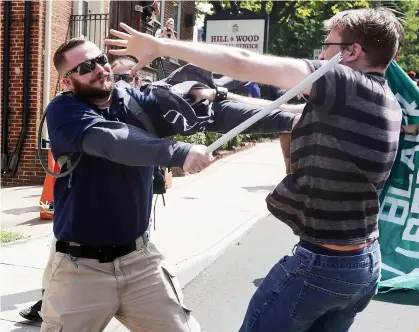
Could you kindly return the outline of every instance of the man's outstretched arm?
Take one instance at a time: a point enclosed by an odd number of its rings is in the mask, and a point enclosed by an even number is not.
[[[235,101],[241,103],[258,106],[260,107],[264,107],[272,103],[272,101],[262,99],[243,96],[228,92],[227,95],[227,100]],[[205,99],[213,102],[215,99],[216,90],[207,88],[194,88],[188,93],[194,96],[197,101]],[[306,104],[302,103],[303,104],[292,105],[294,104],[285,104],[281,105],[278,109],[292,113],[302,113],[304,108]]]
[[[262,107],[270,104],[270,102],[265,100],[245,97],[230,93],[227,93],[227,99],[221,102],[214,102],[215,98],[215,90],[204,88],[194,88],[189,91],[190,95],[194,96],[196,101],[207,100],[213,103],[211,107],[214,114],[213,121],[206,124],[205,129],[207,131],[221,133],[225,133],[237,126],[248,119],[263,111]],[[290,132],[299,120],[304,105],[285,105],[295,108],[295,112],[291,112],[281,109],[283,108],[273,110],[260,119],[255,123],[242,132],[245,133],[279,133]]]
[[[112,30],[111,34],[121,39],[106,39],[105,44],[123,47],[125,49],[109,50],[112,55],[129,55],[137,58],[139,64],[131,70],[136,70],[148,64],[157,57],[169,56],[189,62],[207,70],[223,74],[238,80],[257,82],[280,87],[286,89],[291,89],[309,75],[311,71],[307,63],[302,60],[263,55],[236,48],[219,45],[200,43],[200,44],[162,38],[158,39],[150,35],[138,32],[122,22],[120,26],[128,33]],[[311,88],[310,86],[304,93],[309,95]]]
[[[177,166],[182,168],[189,173],[196,173],[210,165],[213,156],[206,154],[204,146],[193,145],[186,143],[173,141],[156,137],[141,129],[131,125],[119,122],[109,121],[103,121],[87,129],[83,136],[82,143],[82,151],[90,155],[107,159],[114,162],[131,166]]]
[[[169,56],[189,62],[207,70],[223,74],[237,80],[246,81],[252,81],[260,83],[279,87],[288,90],[294,87],[304,79],[311,74],[310,68],[305,61],[297,59],[264,55],[238,48],[234,48],[222,45],[218,45],[203,43],[197,43],[165,39],[159,44],[158,53],[161,56]],[[311,90],[310,86],[304,93],[309,94]]]

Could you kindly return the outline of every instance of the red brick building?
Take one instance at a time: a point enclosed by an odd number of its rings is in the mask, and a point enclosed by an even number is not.
[[[39,185],[43,183],[45,174],[40,165],[36,152],[39,121],[47,104],[61,89],[58,74],[53,66],[52,57],[58,46],[69,38],[82,35],[104,49],[103,39],[108,33],[111,21],[116,21],[115,14],[111,9],[116,4],[111,0],[94,0],[34,1],[14,0],[2,2],[0,13],[2,18],[1,31],[1,97],[1,106],[2,120],[1,133],[2,155],[1,186]],[[195,1],[160,1],[160,12],[153,26],[141,22],[142,31],[153,33],[170,18],[174,19],[176,32],[179,39],[192,41],[195,9]],[[130,16],[131,21],[127,24],[141,20],[141,8],[147,1],[114,1],[124,5],[120,9],[122,14]],[[166,58],[160,63],[166,75],[181,65],[176,59]],[[156,77],[159,73],[156,65],[155,68],[144,68],[144,74]]]

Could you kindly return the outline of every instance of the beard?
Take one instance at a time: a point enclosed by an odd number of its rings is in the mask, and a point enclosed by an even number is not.
[[[100,99],[108,98],[111,94],[114,88],[114,83],[112,75],[108,74],[109,75],[98,75],[95,77],[87,84],[82,83],[75,79],[70,77],[74,88],[74,93],[87,100],[92,101]],[[93,84],[102,79],[105,78],[105,80],[102,87],[94,87]]]

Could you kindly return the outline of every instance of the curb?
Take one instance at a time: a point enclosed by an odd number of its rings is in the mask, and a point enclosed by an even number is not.
[[[247,150],[257,145],[255,144],[257,143],[250,142],[246,142],[244,145],[237,148],[233,148],[233,150],[230,150],[222,151],[218,154],[215,157],[215,161],[219,160],[231,155]]]
[[[226,250],[232,246],[237,244],[237,241],[250,232],[255,227],[257,223],[270,215],[270,212],[266,211],[264,214],[256,214],[247,219],[244,223],[240,225],[229,234],[224,237],[213,244],[204,251],[195,256],[187,258],[179,262],[174,263],[179,279],[182,288],[186,287],[191,282],[202,273],[210,266],[221,256],[223,255]]]

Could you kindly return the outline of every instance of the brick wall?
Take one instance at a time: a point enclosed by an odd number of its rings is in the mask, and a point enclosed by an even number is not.
[[[45,174],[41,168],[36,153],[36,142],[37,130],[41,113],[42,101],[42,95],[43,65],[42,56],[44,29],[44,1],[30,1],[32,17],[30,40],[29,99],[29,115],[28,125],[22,150],[21,149],[20,158],[16,174],[2,174],[1,183],[2,187],[7,186],[29,185],[42,183]],[[19,138],[22,126],[23,92],[24,48],[24,0],[16,0],[11,3],[11,27],[10,44],[9,85],[9,132],[8,139],[9,155],[13,153]],[[1,62],[3,67],[3,45],[4,31],[3,16],[2,14],[1,36],[2,34],[1,47]],[[0,91],[2,96],[4,91]]]
[[[45,1],[30,1],[33,21],[31,27],[30,50],[30,109],[28,126],[17,172],[16,174],[2,174],[1,186],[13,186],[42,184],[46,175],[41,167],[36,153],[38,129],[40,118],[43,112],[43,89],[44,71],[43,64],[45,6]],[[23,89],[23,75],[24,55],[23,51],[24,35],[24,0],[16,0],[12,2],[11,46],[10,59],[10,71],[9,134],[9,154],[14,150],[21,130]],[[51,53],[50,100],[61,90],[58,74],[53,66],[52,58],[55,51],[70,35],[69,22],[73,4],[71,0],[52,2]],[[1,55],[3,60],[3,38],[1,44]],[[3,37],[3,24],[2,26],[2,39]]]
[[[1,174],[1,187],[42,184],[46,175],[41,167],[36,153],[38,129],[43,110],[43,88],[44,72],[43,63],[45,6],[45,2],[41,0],[30,1],[32,17],[30,44],[30,72],[29,115],[28,125],[18,167],[16,174]],[[21,131],[22,119],[24,48],[24,0],[13,0],[11,4],[11,34],[9,80],[9,133],[8,137],[9,155],[14,151]],[[71,0],[52,1],[51,53],[50,100],[61,90],[58,74],[53,66],[52,57],[58,46],[70,37],[70,17],[73,12],[73,4]],[[181,1],[181,19],[180,38],[184,40],[192,40],[193,32],[193,27],[186,28],[184,25],[186,13],[195,13],[195,1]],[[1,44],[0,61],[3,66],[4,15],[0,15],[2,19],[1,30]],[[165,21],[172,16],[172,2],[168,0],[165,4]],[[167,74],[178,68],[178,65],[165,61],[165,67]],[[105,0],[104,9],[105,14],[109,9],[109,0]],[[149,75],[155,77],[155,72],[144,71],[141,75]],[[1,5],[1,14],[4,14],[4,1]],[[0,95],[3,96],[3,90]]]
[[[104,13],[109,13],[109,10],[110,0],[104,0]]]
[[[58,73],[53,65],[52,59],[54,54],[58,47],[70,37],[70,17],[72,14],[73,8],[73,4],[71,0],[64,1],[52,1],[52,19],[51,42],[51,79],[50,100],[57,94],[62,91],[62,87],[60,82]]]
[[[180,36],[182,40],[186,40],[191,41],[193,40],[193,27],[186,27],[185,24],[185,18],[186,14],[193,14],[195,17],[195,1],[191,1],[187,0],[181,2],[181,27]]]

